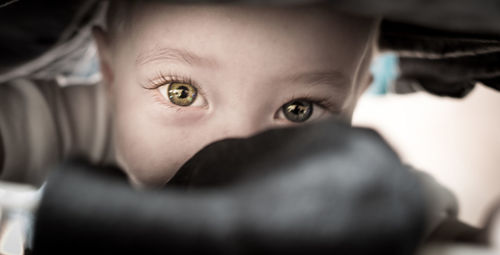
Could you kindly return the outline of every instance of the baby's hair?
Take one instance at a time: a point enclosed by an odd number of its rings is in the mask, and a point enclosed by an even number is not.
[[[131,23],[131,18],[138,5],[141,0],[109,0],[106,14],[105,25],[109,39],[112,41],[120,35],[122,35],[126,31],[130,29]]]

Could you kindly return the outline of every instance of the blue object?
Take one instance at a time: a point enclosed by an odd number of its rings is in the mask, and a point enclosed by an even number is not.
[[[398,56],[393,53],[387,53],[378,56],[374,59],[371,65],[370,70],[373,76],[373,81],[368,90],[367,91],[368,94],[380,95],[387,94],[388,89],[395,80],[399,74],[398,67]]]

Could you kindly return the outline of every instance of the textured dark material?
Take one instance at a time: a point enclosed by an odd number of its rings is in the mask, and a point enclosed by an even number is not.
[[[311,126],[272,131],[247,139],[226,140],[209,146],[196,155],[190,163],[194,172],[185,167],[177,178],[177,186],[170,186],[158,191],[134,191],[123,179],[106,177],[100,169],[68,164],[61,166],[49,180],[36,218],[34,246],[34,254],[268,254],[413,254],[422,237],[423,203],[417,179],[407,170],[380,137],[370,130],[348,128],[331,121]]]
[[[0,73],[25,62],[37,57],[55,45],[63,32],[72,20],[77,11],[79,1],[53,1],[21,0],[12,3],[0,9]]]
[[[381,27],[381,34],[379,45],[382,50],[395,51],[400,54],[400,76],[397,81],[395,90],[398,92],[407,93],[420,90],[425,90],[436,95],[460,98],[466,96],[474,87],[477,81],[496,90],[500,90],[500,44],[500,34],[482,34],[470,32],[455,32],[428,28],[385,21]]]
[[[436,95],[461,98],[467,95],[475,86],[478,81],[493,89],[500,90],[500,30],[500,0],[435,0],[431,1],[423,0],[329,0],[334,7],[350,12],[372,16],[384,17],[381,27],[379,46],[382,50],[394,51],[401,55],[400,78],[396,81],[395,92],[408,93],[423,90]]]
[[[81,27],[91,21],[91,12],[97,11],[95,3],[99,0],[74,0],[70,1],[60,0],[9,0],[0,2],[0,74],[7,72],[38,57],[57,46],[73,38],[78,34]]]

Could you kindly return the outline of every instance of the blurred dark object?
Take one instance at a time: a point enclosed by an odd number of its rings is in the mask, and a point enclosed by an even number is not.
[[[54,75],[58,70],[48,72],[47,69],[54,69],[55,63],[63,62],[67,64],[73,62],[66,60],[82,55],[86,47],[91,41],[89,29],[82,29],[94,21],[98,15],[101,1],[97,0],[75,0],[71,1],[57,0],[40,1],[36,0],[0,0],[0,84],[6,81],[21,77],[32,76],[36,73],[49,73],[46,78]],[[61,68],[65,64],[57,64],[57,68]]]
[[[402,166],[398,158],[375,132],[363,129],[354,129],[330,121],[324,123],[298,128],[269,131],[248,139],[230,139],[210,145],[195,156],[176,178],[176,184],[157,191],[135,191],[121,178],[105,177],[104,170],[79,164],[67,164],[60,167],[48,181],[36,218],[33,254],[278,254],[412,254],[423,237],[425,207],[418,179]]]
[[[467,95],[478,82],[496,90],[500,90],[500,33],[496,34],[459,33],[391,22],[383,21],[381,28],[381,34],[379,45],[382,50],[396,51],[400,57],[399,61],[400,75],[396,82],[395,91],[399,93],[410,93],[415,91],[424,90],[437,95],[461,98]]]
[[[381,168],[373,171],[399,171],[408,172],[392,150],[376,132],[368,129],[353,128],[332,119],[318,123],[292,128],[270,130],[247,139],[241,138],[228,139],[210,144],[199,152],[186,162],[168,184],[169,187],[175,186],[190,190],[229,186],[244,180],[258,176],[273,174],[277,171],[291,171],[287,169],[301,168],[308,169],[309,167],[331,169],[331,171],[342,171],[339,169],[349,169],[349,174],[341,177],[347,183],[351,177],[358,178],[357,173],[369,179],[385,182],[385,176],[393,175],[388,173],[383,174],[366,171],[366,169]]]
[[[40,55],[56,44],[69,23],[73,20],[73,16],[77,13],[80,1],[50,1],[20,0],[7,4],[8,1],[1,1],[0,6],[4,5],[6,6],[0,9],[0,51],[2,56],[0,59],[0,72],[5,72],[9,68],[19,65]]]
[[[423,0],[331,0],[330,3],[340,9],[353,13],[383,17],[379,45],[382,50],[395,51],[400,55],[400,78],[396,81],[395,88],[396,93],[407,93],[424,90],[435,95],[461,98],[467,95],[478,82],[496,90],[500,90],[500,0],[435,0],[431,1]]]
[[[485,230],[489,225],[485,225],[486,228],[477,228],[459,221],[458,219],[454,218],[448,218],[441,223],[427,238],[427,241],[439,242],[444,243],[444,242],[453,243],[468,243],[472,245],[479,245],[488,246],[488,236]]]

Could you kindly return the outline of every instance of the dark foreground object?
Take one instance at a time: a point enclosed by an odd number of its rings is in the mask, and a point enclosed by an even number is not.
[[[412,254],[422,238],[424,207],[417,179],[401,165],[399,160],[378,135],[369,130],[349,128],[332,121],[290,129],[269,131],[248,139],[230,139],[210,145],[195,156],[174,179],[175,183],[162,190],[150,191],[134,191],[124,179],[105,174],[106,170],[78,164],[67,164],[58,168],[49,180],[37,216],[34,239],[34,254],[270,254]]]

